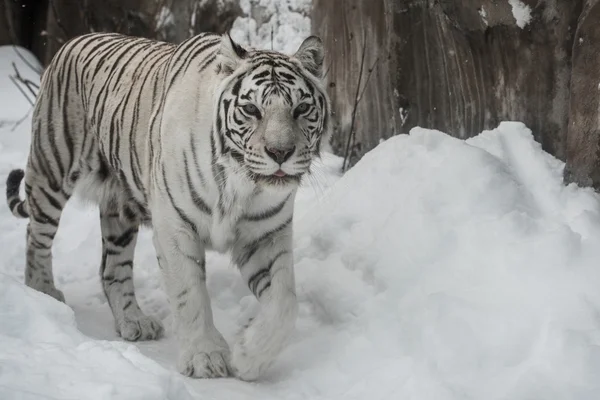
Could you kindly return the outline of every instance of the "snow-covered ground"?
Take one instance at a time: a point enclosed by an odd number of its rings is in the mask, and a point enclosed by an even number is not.
[[[600,399],[600,198],[590,190],[561,184],[562,163],[544,152],[521,123],[506,123],[465,142],[436,131],[421,129],[382,142],[341,179],[337,174],[341,160],[327,154],[298,196],[295,224],[295,253],[300,313],[296,331],[288,346],[262,380],[250,384],[233,379],[193,380],[179,376],[173,367],[177,349],[170,333],[161,341],[132,344],[117,339],[98,277],[101,244],[97,211],[93,207],[72,201],[63,215],[54,250],[55,280],[67,299],[66,306],[23,285],[26,221],[15,219],[0,198],[0,399],[175,399],[281,400],[318,399],[425,399],[456,400]],[[217,325],[228,340],[256,311],[257,304],[226,256],[208,254],[208,282]],[[14,123],[28,111],[26,103],[16,106],[21,94],[0,78],[0,193],[5,193],[4,178],[12,168],[25,167],[29,140],[29,120],[13,129]],[[169,324],[169,314],[148,230],[137,241],[135,284],[142,309]],[[6,70],[8,59],[20,60],[6,47],[0,49],[0,72]]]

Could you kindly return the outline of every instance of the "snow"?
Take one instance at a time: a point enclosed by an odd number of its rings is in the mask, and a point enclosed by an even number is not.
[[[600,268],[600,202],[593,190],[562,184],[563,163],[544,152],[523,123],[506,122],[465,142],[436,131],[417,128],[383,142],[341,178],[338,174],[342,160],[327,153],[298,195],[295,222],[295,254],[300,311],[296,331],[282,354],[261,380],[250,384],[233,379],[201,380],[186,379],[175,372],[176,347],[170,329],[161,341],[131,344],[118,340],[98,276],[101,242],[96,208],[71,201],[63,215],[53,251],[55,280],[67,299],[67,306],[23,285],[25,221],[13,218],[3,200],[0,206],[0,398],[5,399],[328,399],[545,399],[600,399]],[[237,331],[257,310],[257,304],[226,256],[208,253],[208,283],[217,325],[229,342]],[[168,308],[148,230],[141,232],[136,251],[135,285],[142,309],[171,325]],[[6,177],[11,168],[26,166],[30,123],[28,119],[12,132],[12,123],[0,127],[0,176]],[[13,88],[0,93],[0,109],[15,104],[20,94]],[[29,110],[27,105],[16,112],[12,122]],[[1,47],[0,53],[20,61]]]
[[[517,26],[522,29],[530,23],[531,19],[531,7],[525,4],[520,0],[508,0],[509,3],[512,9],[512,12],[516,22]]]
[[[478,13],[479,13],[482,19],[483,23],[487,26],[488,26],[487,13],[483,7],[482,5],[482,7],[478,9]]]
[[[231,30],[231,35],[234,40],[245,46],[261,49],[271,49],[289,54],[294,54],[304,39],[310,35],[311,28],[310,13],[312,0],[240,0],[240,5],[245,15],[236,19]]]
[[[67,306],[56,301],[50,301],[47,296],[25,287],[22,283],[0,272],[0,318],[3,322],[0,327],[0,399],[37,399],[41,398],[64,399],[84,398],[93,399],[121,398],[126,399],[158,399],[173,398],[185,400],[193,398],[187,389],[183,378],[176,375],[146,357],[133,345],[115,341],[92,340],[77,330],[73,311]]]
[[[173,14],[171,10],[167,7],[163,5],[158,13],[156,17],[155,24],[155,30],[158,31],[162,30],[175,24],[175,19]],[[192,18],[191,25],[194,25],[195,12],[193,12],[191,18]]]

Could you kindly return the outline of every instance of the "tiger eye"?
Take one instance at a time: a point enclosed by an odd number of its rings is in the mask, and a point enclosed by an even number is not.
[[[308,103],[301,103],[301,104],[297,106],[296,111],[300,113],[303,113],[307,111],[309,107]]]
[[[247,104],[243,106],[244,111],[245,111],[249,114],[255,114],[258,112],[258,108],[253,104]]]

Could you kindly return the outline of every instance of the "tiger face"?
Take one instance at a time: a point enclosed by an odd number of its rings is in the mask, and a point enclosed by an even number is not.
[[[280,53],[265,51],[245,51],[226,35],[221,51],[222,62],[218,67],[230,74],[221,85],[216,108],[215,129],[220,140],[220,150],[223,155],[229,154],[233,160],[241,165],[250,178],[259,183],[270,185],[297,185],[304,174],[308,172],[314,158],[319,156],[322,142],[329,139],[329,100],[322,84],[323,45],[319,38],[312,36],[306,39],[294,56],[287,56]]]

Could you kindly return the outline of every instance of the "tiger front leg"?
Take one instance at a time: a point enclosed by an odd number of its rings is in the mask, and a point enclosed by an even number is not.
[[[163,279],[172,312],[174,332],[179,346],[178,369],[183,375],[200,378],[212,378],[229,376],[230,352],[226,341],[214,325],[210,301],[206,285],[205,254],[204,247],[193,232],[186,228],[172,226],[177,219],[172,217],[168,219],[164,218],[154,221],[154,242]]]
[[[257,240],[237,244],[234,249],[233,256],[247,285],[257,298],[261,306],[259,313],[239,334],[232,352],[232,366],[235,374],[241,379],[250,381],[258,378],[271,364],[284,347],[288,338],[294,329],[298,311],[293,264],[292,237],[291,220],[282,227],[268,232]]]

